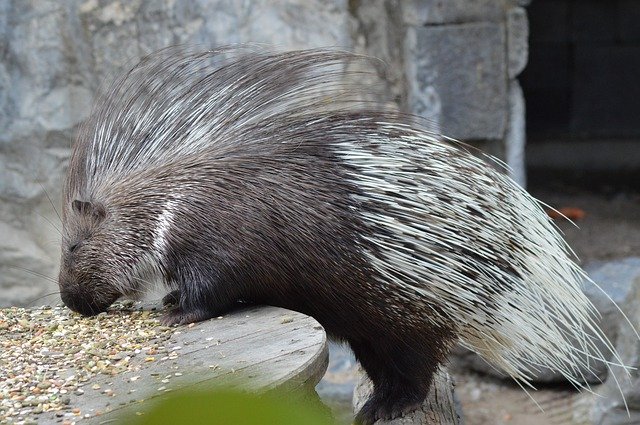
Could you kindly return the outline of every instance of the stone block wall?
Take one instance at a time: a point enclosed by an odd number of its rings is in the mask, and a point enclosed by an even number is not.
[[[524,104],[517,78],[527,60],[527,18],[524,0],[202,0],[186,1],[164,0],[23,0],[0,2],[0,200],[0,306],[21,305],[56,289],[60,221],[53,207],[59,210],[60,188],[77,125],[85,119],[98,88],[124,66],[157,49],[181,43],[196,43],[206,46],[248,42],[266,43],[280,49],[336,47],[380,57],[370,81],[378,99],[404,110],[422,115],[433,127],[450,136],[477,145],[509,162],[516,179],[524,184],[523,158],[524,134]],[[58,302],[56,295],[36,302]]]
[[[527,64],[528,48],[528,23],[525,9],[518,2],[505,0],[465,1],[423,1],[415,0],[405,11],[405,19],[409,23],[405,45],[409,75],[409,107],[412,112],[431,118],[440,124],[441,132],[455,138],[476,143],[486,151],[506,160],[512,168],[512,176],[524,186],[525,174],[523,166],[524,132],[524,103],[517,77]]]

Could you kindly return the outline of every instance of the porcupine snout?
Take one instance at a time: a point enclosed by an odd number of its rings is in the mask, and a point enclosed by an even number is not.
[[[97,290],[97,286],[91,284],[91,279],[87,278],[83,279],[77,276],[73,276],[73,273],[64,273],[64,271],[60,273],[59,280],[60,293],[63,303],[72,310],[86,316],[93,316],[105,311],[114,302],[120,297],[120,294],[113,290]]]

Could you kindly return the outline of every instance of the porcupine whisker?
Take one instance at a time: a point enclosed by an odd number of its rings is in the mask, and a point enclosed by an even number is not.
[[[36,214],[42,218],[44,220],[61,236],[62,236],[62,232],[60,228],[57,226],[50,220],[47,217],[40,213],[36,212]],[[57,241],[58,243],[60,242],[58,241]]]
[[[142,287],[135,291],[136,296],[141,296],[145,293],[150,291],[158,286],[158,283],[144,279],[139,277],[133,276],[132,278],[139,282],[143,283],[145,286]]]
[[[57,238],[55,239],[48,239],[42,242],[44,246],[49,246],[54,244],[57,246],[59,246],[61,241],[59,241],[61,240]]]
[[[3,267],[12,268],[14,269],[23,271],[37,277],[39,277],[48,281],[52,283],[57,284],[58,280],[51,276],[46,275],[23,267],[12,265],[10,265],[6,264],[8,265],[3,265]]]
[[[48,293],[31,300],[27,301],[27,305],[29,306],[33,306],[36,302],[44,298],[60,294],[60,291],[56,291],[54,292]]]
[[[62,223],[62,219],[59,213],[48,192],[44,186],[38,178],[36,178],[35,174],[33,174],[34,180],[38,183],[46,197],[56,215],[61,223]],[[48,219],[41,215],[41,217],[48,221],[61,235],[61,230],[56,226],[48,220]]]

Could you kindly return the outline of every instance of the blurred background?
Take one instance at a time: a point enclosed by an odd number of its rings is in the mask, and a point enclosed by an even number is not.
[[[381,58],[373,63],[367,85],[375,86],[378,100],[426,118],[445,134],[474,145],[506,161],[512,177],[548,204],[560,209],[577,223],[579,229],[560,219],[558,224],[592,276],[622,304],[634,286],[640,285],[640,17],[640,0],[165,0],[5,0],[0,2],[0,306],[57,303],[56,285],[59,242],[61,184],[78,124],[86,118],[100,85],[144,55],[167,46],[193,42],[209,48],[232,43],[262,43],[280,50],[330,46]],[[324,384],[336,394],[349,386],[352,361],[346,353],[327,376],[335,380]],[[486,408],[488,401],[469,389],[468,397]],[[487,418],[487,423],[510,422],[509,416]],[[605,320],[618,324],[620,317],[604,314]],[[498,411],[489,405],[488,414]]]

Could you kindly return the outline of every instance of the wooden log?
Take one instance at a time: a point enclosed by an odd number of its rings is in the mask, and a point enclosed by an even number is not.
[[[393,420],[385,421],[377,421],[375,425],[460,425],[463,423],[461,409],[454,393],[454,383],[452,379],[445,369],[441,367],[436,374],[430,391],[428,396],[420,408],[401,417]],[[362,370],[360,379],[355,389],[353,402],[354,412],[358,412],[359,410],[369,397],[373,389],[371,382]]]
[[[82,423],[95,424],[108,423],[144,411],[160,398],[176,390],[207,390],[221,387],[263,392],[273,390],[289,391],[295,397],[317,398],[313,390],[324,374],[328,363],[328,351],[326,335],[323,328],[312,318],[303,314],[275,307],[250,307],[208,321],[172,328],[172,335],[161,343],[167,350],[156,356],[142,353],[132,356],[126,372],[112,375],[96,374],[76,391],[64,393],[68,400],[62,410],[33,413],[31,408],[24,416],[43,424],[83,419]],[[76,373],[69,360],[74,354],[55,353],[57,365],[52,368],[61,380]],[[100,328],[100,320],[73,316],[75,322],[87,321]],[[65,309],[59,310],[53,309],[50,315],[63,314],[67,320],[71,314]],[[0,334],[12,332],[13,323],[6,324],[6,328]],[[24,332],[34,332],[29,328]],[[61,334],[58,338],[67,337]]]

